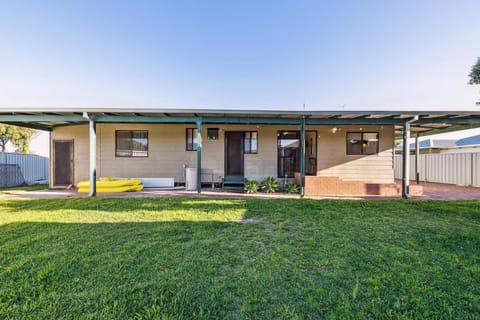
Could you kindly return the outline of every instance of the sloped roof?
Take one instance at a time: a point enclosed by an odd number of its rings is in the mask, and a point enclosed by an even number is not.
[[[456,147],[456,140],[452,139],[446,140],[448,139],[433,139],[432,142],[432,147],[437,148],[449,148]]]
[[[474,136],[468,137],[456,140],[454,139],[434,139],[430,138],[419,141],[419,149],[449,149],[461,147],[480,146],[480,135],[476,135]],[[415,150],[415,142],[409,144],[410,150]],[[402,144],[394,148],[400,151],[404,148]]]
[[[480,145],[480,135],[477,135],[473,136],[457,140],[456,143],[457,146],[467,146]]]

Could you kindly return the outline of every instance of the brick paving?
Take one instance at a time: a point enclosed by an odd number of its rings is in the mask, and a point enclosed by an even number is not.
[[[213,190],[205,187],[200,195],[196,191],[176,190],[172,191],[160,190],[146,190],[139,192],[113,193],[100,193],[96,195],[99,197],[179,197],[183,196],[190,197],[227,198],[245,199],[243,198],[299,198],[299,195],[278,193],[272,194],[256,193],[258,194],[249,194],[233,192],[223,192],[219,189]],[[423,196],[413,196],[412,199],[436,200],[480,200],[480,187],[472,187],[430,183],[420,183],[423,187]],[[41,190],[39,191],[25,191],[9,192],[4,194],[0,194],[0,199],[17,198],[78,198],[87,197],[88,195],[84,193],[79,193],[73,190]],[[319,199],[375,199],[379,200],[386,199],[398,199],[401,197],[367,196],[317,196],[306,198]],[[397,180],[397,184],[402,183]],[[414,181],[410,184],[414,185]]]
[[[445,200],[480,200],[480,187],[474,187],[451,185],[446,184],[428,183],[420,183],[423,187],[423,197],[412,197],[418,199]]]

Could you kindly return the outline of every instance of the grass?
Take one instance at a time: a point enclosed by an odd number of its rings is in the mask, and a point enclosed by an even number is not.
[[[410,319],[417,318],[440,319],[480,319],[480,201],[441,202],[429,201],[353,201],[281,199],[261,200],[257,199],[223,200],[179,198],[157,199],[134,198],[128,199],[84,199],[0,200],[0,319],[263,319]]]
[[[34,185],[27,185],[14,187],[4,188],[0,188],[0,194],[4,194],[15,193],[19,191],[26,191],[24,192],[32,191],[48,189],[48,184],[38,184]]]

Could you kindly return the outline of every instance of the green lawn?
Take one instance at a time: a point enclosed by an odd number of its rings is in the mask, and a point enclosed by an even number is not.
[[[26,192],[31,191],[48,189],[48,184],[38,184],[34,185],[28,185],[15,187],[7,188],[0,188],[0,194],[4,194],[15,193],[20,191],[24,191]]]
[[[419,201],[322,201],[293,199],[265,200],[220,200],[183,198],[155,199],[136,198],[126,199],[89,198],[53,200],[0,200],[0,319],[288,319],[419,319],[480,319],[480,202],[472,201],[451,202]]]

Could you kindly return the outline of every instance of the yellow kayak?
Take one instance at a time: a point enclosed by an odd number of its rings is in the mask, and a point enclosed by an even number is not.
[[[143,189],[143,185],[139,184],[141,185],[129,186],[109,187],[97,187],[96,191],[98,192],[96,193],[102,193],[123,192],[133,192],[140,191]],[[78,192],[85,193],[89,192],[90,190],[89,186],[85,187],[79,187]]]
[[[102,188],[115,188],[119,187],[134,186],[139,185],[143,182],[139,179],[114,179],[110,178],[108,179],[101,179],[96,181],[96,185],[97,189]],[[90,184],[90,181],[82,181],[77,184],[77,188],[81,189],[82,188],[89,188]]]

